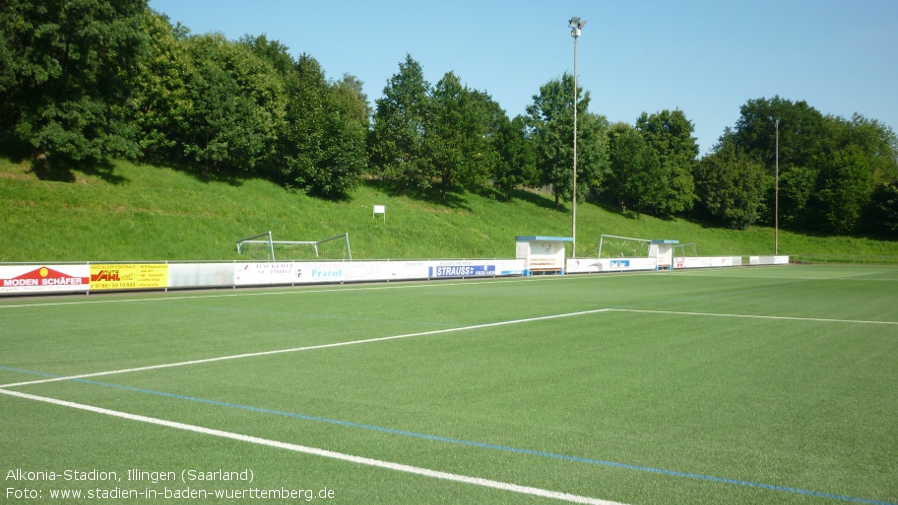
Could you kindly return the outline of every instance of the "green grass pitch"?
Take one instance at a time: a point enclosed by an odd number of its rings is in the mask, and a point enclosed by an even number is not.
[[[873,266],[788,266],[755,268],[267,289],[0,299],[0,467],[4,502],[37,492],[42,502],[79,503],[98,497],[128,497],[128,502],[157,502],[167,493],[207,493],[206,502],[270,499],[294,491],[291,501],[335,503],[476,503],[779,504],[898,503],[898,268]],[[62,491],[82,492],[81,498],[61,498]]]

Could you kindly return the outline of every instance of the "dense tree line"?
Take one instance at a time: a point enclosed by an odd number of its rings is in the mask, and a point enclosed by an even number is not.
[[[711,152],[700,158],[692,123],[680,109],[643,113],[631,124],[610,124],[605,117],[589,110],[590,92],[579,89],[575,96],[573,75],[566,74],[542,85],[522,115],[510,118],[487,92],[470,88],[452,71],[433,84],[426,81],[421,64],[408,55],[371,106],[359,80],[351,75],[331,80],[311,54],[292,55],[285,45],[261,35],[231,41],[218,34],[197,35],[148,8],[145,0],[8,0],[0,4],[0,141],[27,148],[35,163],[57,168],[99,163],[114,158],[138,159],[182,167],[207,178],[262,177],[325,198],[345,198],[364,176],[380,179],[395,191],[414,195],[431,194],[444,200],[455,191],[489,189],[509,201],[518,187],[548,187],[557,207],[576,198],[661,217],[686,216],[741,229],[757,223],[825,233],[868,233],[898,236],[898,141],[890,127],[859,115],[848,119],[822,114],[803,101],[794,102],[778,97],[747,100],[734,127],[726,129]],[[577,195],[573,194],[574,107],[577,111]]]
[[[743,227],[756,222],[772,225],[778,213],[780,225],[787,228],[837,234],[860,232],[887,235],[896,233],[896,187],[898,183],[898,140],[890,127],[857,114],[850,119],[823,114],[802,101],[794,102],[778,97],[749,100],[742,107],[740,117],[734,128],[726,130],[711,153],[700,160],[696,173],[701,209],[705,215],[732,226]]]

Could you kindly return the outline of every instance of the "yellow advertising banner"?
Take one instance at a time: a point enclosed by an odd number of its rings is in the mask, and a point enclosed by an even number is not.
[[[142,289],[168,288],[168,264],[91,264],[90,269],[90,290]]]

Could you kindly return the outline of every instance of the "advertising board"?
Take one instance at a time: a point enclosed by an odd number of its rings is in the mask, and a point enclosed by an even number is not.
[[[460,265],[450,266],[433,266],[429,267],[428,276],[430,278],[459,277],[496,276],[496,269],[495,265]]]
[[[145,263],[115,264],[110,263],[106,264],[90,264],[90,290],[150,289],[168,288],[168,264],[151,264]]]
[[[658,261],[654,258],[580,258],[578,259],[568,259],[566,266],[567,273],[592,273],[616,271],[635,271],[656,270]]]
[[[49,266],[33,265],[18,265],[0,266],[0,293],[44,293],[59,292],[88,291],[90,283],[90,267],[86,264],[80,265],[53,265]]]

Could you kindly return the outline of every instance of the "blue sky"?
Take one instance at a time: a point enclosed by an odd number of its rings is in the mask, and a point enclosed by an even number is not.
[[[233,41],[246,34],[267,36],[288,46],[292,55],[307,53],[320,62],[331,80],[348,73],[359,77],[372,104],[408,53],[422,65],[427,81],[434,83],[451,70],[468,86],[489,93],[511,117],[523,113],[542,84],[573,70],[573,40],[566,22],[574,15],[588,21],[577,44],[579,84],[592,95],[590,111],[604,115],[610,120],[633,124],[640,113],[680,108],[694,124],[702,155],[714,145],[726,126],[734,126],[741,106],[749,99],[778,96],[795,101],[803,100],[825,114],[849,117],[856,112],[898,129],[898,0],[678,0],[641,0],[613,2],[455,0],[451,2],[406,1],[194,0],[149,0],[150,7],[187,26],[193,33],[220,32]]]

